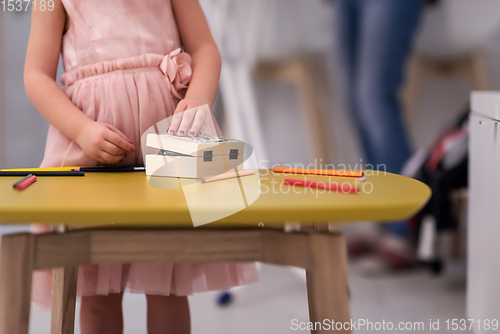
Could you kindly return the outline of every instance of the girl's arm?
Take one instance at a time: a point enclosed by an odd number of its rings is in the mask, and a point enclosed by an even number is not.
[[[174,116],[169,131],[170,135],[176,132],[180,135],[187,135],[192,136],[196,135],[202,124],[201,117],[206,122],[212,122],[212,118],[210,113],[205,113],[200,110],[189,111],[184,113],[184,111],[204,105],[212,106],[218,89],[219,80],[221,68],[221,60],[219,52],[213,39],[206,19],[198,0],[171,0],[173,9],[184,50],[192,56],[192,77],[185,98],[179,102],[175,112],[178,116]],[[188,133],[188,127],[192,121],[193,124]]]
[[[81,112],[69,99],[56,82],[57,67],[66,20],[64,8],[60,0],[55,0],[54,11],[32,11],[31,28],[26,58],[24,74],[25,87],[27,95],[35,107],[44,117],[50,123],[66,136],[77,143],[90,157],[101,162],[110,163],[116,163],[123,159],[126,151],[136,150],[127,137],[112,125],[95,122]]]

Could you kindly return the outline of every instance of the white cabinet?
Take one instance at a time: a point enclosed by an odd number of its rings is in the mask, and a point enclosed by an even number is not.
[[[470,124],[469,201],[468,234],[468,261],[467,314],[468,318],[482,321],[496,319],[500,321],[500,166],[500,93],[486,92],[472,94],[472,113]],[[491,333],[491,329],[487,331],[482,327],[474,329],[476,334]]]

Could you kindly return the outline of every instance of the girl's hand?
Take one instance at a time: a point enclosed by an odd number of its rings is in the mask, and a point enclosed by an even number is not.
[[[169,128],[168,134],[176,134],[179,136],[188,136],[192,137],[196,136],[201,132],[207,134],[215,135],[215,126],[209,106],[209,100],[202,98],[194,98],[185,98],[179,102],[172,118],[172,122]]]
[[[127,152],[135,152],[135,148],[131,141],[122,132],[112,125],[93,121],[89,121],[84,125],[76,136],[75,141],[89,157],[103,163],[110,164],[114,164],[122,162],[125,157]]]

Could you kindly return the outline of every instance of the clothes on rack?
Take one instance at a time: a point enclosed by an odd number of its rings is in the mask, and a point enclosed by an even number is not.
[[[440,262],[443,256],[440,251],[439,239],[441,234],[447,231],[456,231],[459,227],[458,217],[453,209],[452,196],[455,191],[467,187],[468,183],[468,147],[469,133],[468,129],[469,117],[469,111],[460,116],[455,125],[443,133],[427,152],[420,152],[411,159],[405,169],[405,175],[416,178],[428,185],[432,191],[431,199],[418,215],[411,220],[409,224],[419,245],[418,256],[421,262],[429,264],[432,271],[438,274],[442,269]]]

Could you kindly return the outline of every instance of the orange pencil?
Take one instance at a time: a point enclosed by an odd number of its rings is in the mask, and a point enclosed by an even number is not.
[[[272,171],[282,173],[303,174],[316,175],[335,176],[358,177],[363,177],[363,172],[359,171],[337,170],[328,170],[312,169],[292,168],[278,167],[274,167]]]

